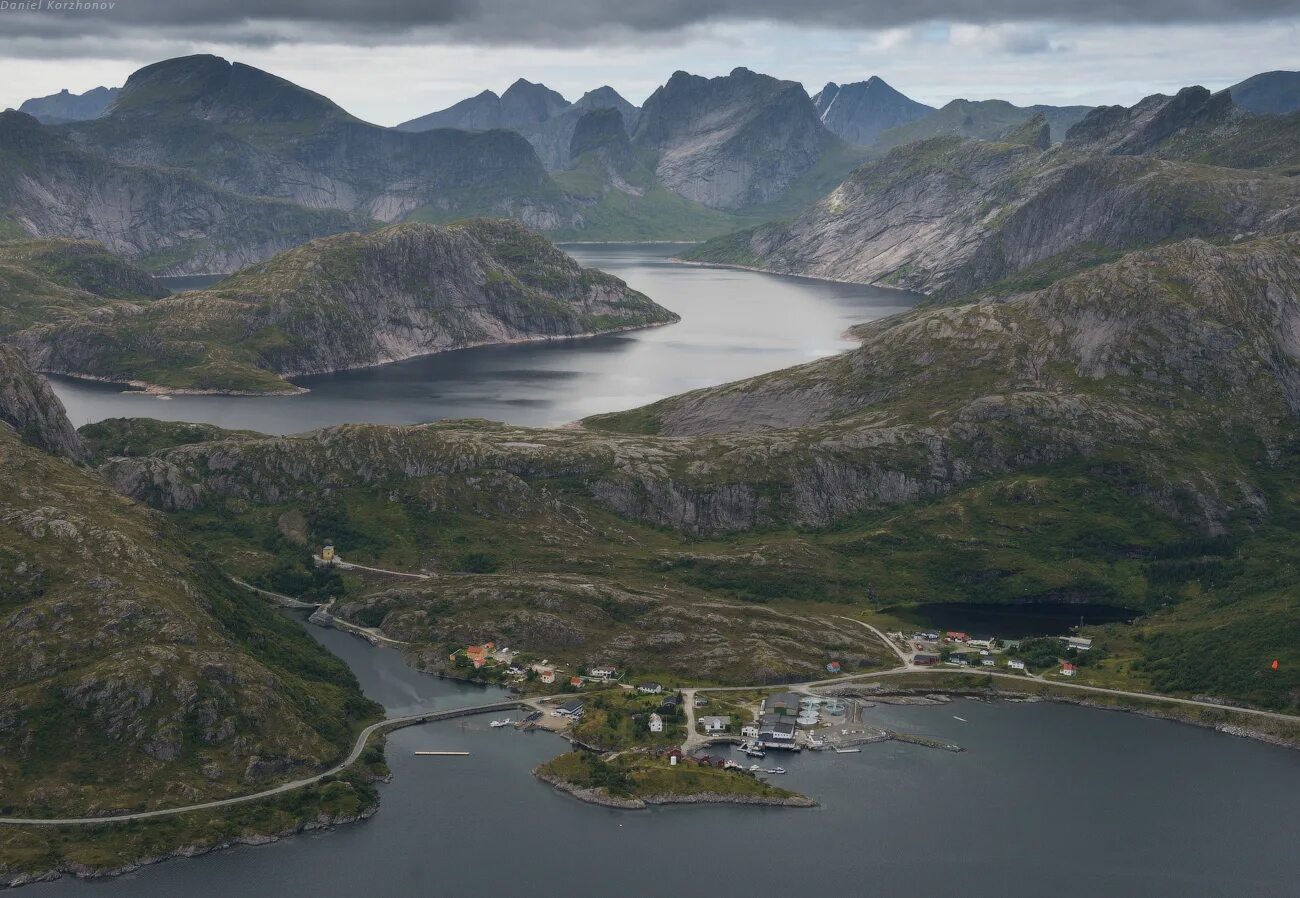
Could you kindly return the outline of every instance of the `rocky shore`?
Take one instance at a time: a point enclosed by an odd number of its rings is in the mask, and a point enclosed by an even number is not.
[[[585,788],[534,768],[534,776],[558,790],[584,802],[611,808],[633,810],[645,809],[652,805],[697,804],[724,804],[789,807],[816,807],[819,803],[805,796],[793,795],[788,797],[735,795],[710,792],[690,794],[665,794],[626,799],[610,796],[605,790]]]
[[[94,867],[78,863],[69,863],[41,872],[24,872],[10,873],[0,869],[0,889],[56,880],[67,874],[82,879],[107,879],[135,872],[144,867],[174,859],[198,857],[216,851],[242,846],[252,846],[269,844],[289,836],[330,829],[368,819],[379,810],[377,802],[355,815],[320,815],[300,822],[296,825],[273,833],[243,835],[210,843],[199,843],[181,846],[161,854],[143,857],[115,867]]]

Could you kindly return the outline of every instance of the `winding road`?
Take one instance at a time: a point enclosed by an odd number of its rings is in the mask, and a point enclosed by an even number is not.
[[[366,727],[358,736],[350,752],[342,762],[329,769],[309,777],[284,783],[256,793],[172,808],[95,817],[63,818],[0,818],[0,825],[27,826],[100,825],[150,819],[224,807],[271,797],[305,787],[342,772],[358,760],[371,737],[377,733],[413,725],[466,716],[532,707],[525,702],[512,700],[502,702],[437,711],[430,711],[382,720]]]

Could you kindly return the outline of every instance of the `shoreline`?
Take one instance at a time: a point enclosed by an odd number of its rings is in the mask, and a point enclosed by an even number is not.
[[[921,292],[878,282],[867,282],[777,270],[739,264],[685,259],[674,255],[667,260],[687,266],[752,272],[774,276],[808,280],[816,282],[867,287],[907,294],[919,297],[918,304],[929,299],[929,295]]]
[[[208,844],[196,843],[177,847],[164,853],[139,858],[114,867],[93,867],[76,863],[62,865],[37,873],[0,873],[0,889],[15,888],[22,886],[55,881],[69,875],[83,881],[112,879],[136,872],[144,868],[172,860],[197,858],[216,852],[246,846],[257,846],[271,844],[287,838],[307,833],[324,831],[368,820],[378,812],[380,803],[377,799],[373,804],[354,815],[319,816],[302,820],[297,824],[272,833],[240,835]]]
[[[138,395],[144,397],[158,398],[174,396],[227,396],[261,398],[290,397],[308,394],[311,389],[291,383],[291,378],[325,376],[355,371],[367,370],[455,351],[497,346],[508,346],[532,343],[585,339],[673,325],[681,322],[681,316],[667,309],[672,316],[672,320],[642,324],[631,324],[603,330],[563,335],[544,335],[517,337],[504,340],[484,340],[392,358],[321,371],[286,373],[273,372],[290,383],[290,388],[262,391],[233,389],[172,387],[141,380],[121,379],[49,369],[39,369],[39,373],[90,382],[130,387],[121,391],[121,395]]]
[[[550,785],[558,792],[569,795],[584,803],[621,810],[643,810],[653,806],[704,804],[721,804],[807,808],[819,806],[817,801],[806,796],[775,797],[732,795],[710,792],[677,795],[673,794],[653,795],[627,799],[614,797],[601,790],[585,788],[553,775],[542,772],[534,767],[533,774],[537,779]]]

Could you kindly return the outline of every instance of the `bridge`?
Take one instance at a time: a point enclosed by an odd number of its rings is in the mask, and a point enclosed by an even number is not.
[[[501,711],[531,709],[525,702],[508,700],[488,704],[435,711],[427,711],[383,720],[366,727],[359,735],[347,757],[339,764],[320,773],[251,794],[172,808],[89,817],[65,818],[14,818],[0,817],[0,826],[42,826],[101,825],[167,817],[190,812],[220,808],[272,797],[311,785],[342,772],[358,760],[371,737],[379,733],[426,723]]]

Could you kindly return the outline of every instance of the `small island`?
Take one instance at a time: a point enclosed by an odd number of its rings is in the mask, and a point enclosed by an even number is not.
[[[651,805],[724,803],[797,807],[815,807],[817,802],[796,792],[772,786],[744,769],[717,767],[715,760],[685,757],[677,750],[659,756],[631,752],[606,757],[579,748],[535,767],[534,775],[558,789],[586,802],[622,809],[643,809]]]

